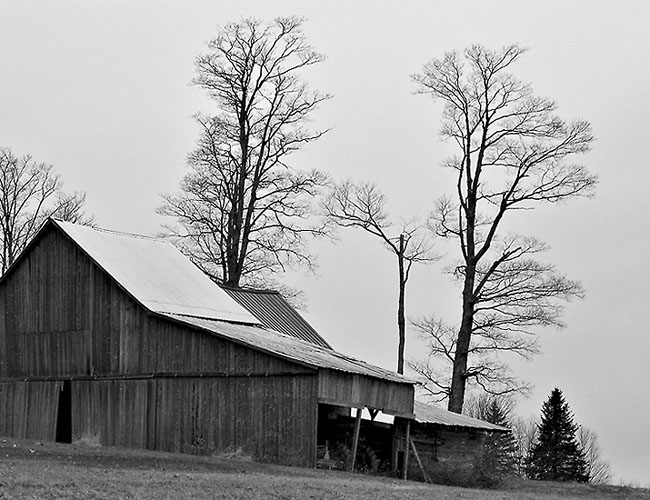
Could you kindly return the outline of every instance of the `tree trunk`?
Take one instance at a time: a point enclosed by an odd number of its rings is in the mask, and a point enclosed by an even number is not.
[[[399,341],[398,346],[398,358],[397,371],[400,375],[404,373],[405,334],[405,288],[406,286],[404,272],[404,248],[405,244],[404,239],[404,234],[400,235],[398,260],[399,272],[399,287],[398,310],[397,317]]]
[[[463,296],[463,307],[461,324],[458,335],[454,360],[448,406],[448,410],[455,413],[462,413],[467,379],[466,375],[468,360],[468,353],[471,341],[473,326],[474,306],[473,293],[475,273],[475,265],[467,265],[464,283]]]

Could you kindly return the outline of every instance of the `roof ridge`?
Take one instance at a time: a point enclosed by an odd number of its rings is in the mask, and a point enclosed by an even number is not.
[[[226,290],[236,291],[234,292],[240,291],[248,293],[265,294],[273,294],[283,296],[279,291],[272,289],[261,289],[248,287],[234,286],[222,284],[221,283],[217,285]]]
[[[164,243],[171,244],[168,240],[163,237],[158,236],[151,236],[114,230],[101,227],[94,225],[86,225],[74,223],[57,218],[52,217],[51,220],[58,224],[71,225],[84,228],[91,229],[98,232],[120,236],[131,237],[131,238],[149,240]]]

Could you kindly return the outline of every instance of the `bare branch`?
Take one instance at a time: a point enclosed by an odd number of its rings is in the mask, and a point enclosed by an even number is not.
[[[48,217],[54,217],[72,222],[86,224],[92,223],[93,218],[84,214],[85,194],[80,192],[69,194],[63,193],[61,179],[55,172],[52,165],[35,162],[30,156],[16,157],[10,149],[0,148],[0,263],[3,274],[22,251]]]
[[[589,123],[581,120],[567,122],[555,115],[556,105],[552,100],[534,95],[531,86],[518,80],[509,69],[526,50],[515,44],[493,51],[479,45],[472,46],[463,53],[451,52],[426,64],[422,73],[413,77],[420,91],[444,102],[442,137],[453,141],[458,147],[457,154],[447,159],[444,165],[456,172],[455,199],[443,197],[429,220],[429,227],[439,236],[458,239],[461,259],[451,270],[462,286],[462,319],[455,333],[454,358],[451,369],[449,410],[461,412],[467,383],[475,383],[489,391],[504,376],[503,365],[490,356],[479,363],[473,357],[508,351],[526,357],[536,352],[536,343],[529,337],[537,326],[561,326],[561,303],[585,295],[580,284],[559,274],[553,266],[539,262],[532,257],[544,249],[544,245],[531,238],[503,234],[503,222],[510,211],[531,209],[543,203],[560,203],[575,197],[590,197],[598,180],[582,166],[571,163],[570,159],[589,150],[593,137]],[[503,390],[521,387],[517,381],[504,379]]]
[[[277,284],[273,274],[295,265],[313,268],[316,259],[307,251],[307,239],[327,234],[327,226],[315,219],[313,202],[327,182],[326,174],[316,171],[295,170],[286,163],[292,154],[323,135],[325,131],[310,131],[304,126],[321,103],[330,97],[309,89],[299,77],[300,70],[324,60],[323,56],[311,49],[302,30],[302,18],[286,17],[267,23],[249,17],[226,25],[208,45],[210,51],[197,57],[194,84],[206,90],[217,106],[218,112],[213,116],[196,115],[201,131],[197,147],[187,158],[191,170],[182,181],[179,195],[165,195],[159,213],[175,218],[177,223],[168,227],[169,234],[200,267],[216,280],[232,286],[239,286],[240,282]]]

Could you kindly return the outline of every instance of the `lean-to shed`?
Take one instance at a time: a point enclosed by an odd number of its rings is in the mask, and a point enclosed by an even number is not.
[[[510,429],[461,414],[453,413],[436,406],[419,401],[414,401],[415,418],[410,425],[410,452],[413,459],[409,461],[409,477],[421,477],[423,473],[420,463],[427,475],[435,481],[447,483],[453,481],[463,484],[462,478],[471,475],[484,450],[483,444],[489,433],[508,433]]]
[[[397,374],[368,364],[319,345],[271,329],[208,278],[170,244],[156,239],[124,234],[49,220],[22,254],[0,280],[0,436],[69,442],[84,438],[108,445],[197,453],[216,453],[239,450],[261,461],[310,466],[315,464],[319,414],[323,407],[365,407],[408,418],[413,416],[413,382]]]

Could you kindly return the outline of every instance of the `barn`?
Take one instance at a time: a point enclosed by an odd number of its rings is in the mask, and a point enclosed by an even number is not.
[[[414,384],[410,379],[331,350],[329,345],[299,338],[302,333],[284,333],[269,327],[273,318],[257,318],[253,304],[246,307],[212,282],[171,244],[157,239],[85,227],[50,219],[0,280],[0,435],[39,440],[69,442],[86,439],[103,445],[205,454],[240,452],[259,461],[313,467],[331,415],[350,414],[352,408],[368,408],[407,419],[413,418]]]
[[[464,415],[450,412],[439,407],[416,400],[414,404],[414,419],[410,424],[410,457],[408,475],[414,479],[427,479],[440,483],[470,484],[475,467],[483,457],[485,439],[492,433],[509,433],[510,429]]]

